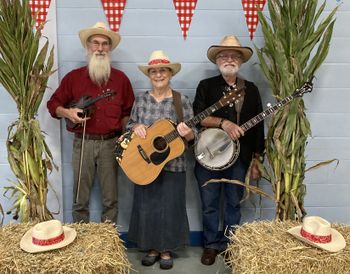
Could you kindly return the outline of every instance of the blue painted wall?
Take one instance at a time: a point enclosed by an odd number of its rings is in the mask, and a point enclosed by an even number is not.
[[[163,49],[168,53],[171,59],[182,63],[182,71],[171,80],[173,88],[187,94],[192,100],[199,80],[217,74],[216,67],[207,60],[206,53],[208,47],[219,42],[225,34],[236,34],[240,39],[242,44],[251,47],[263,45],[263,39],[259,27],[252,42],[249,37],[240,1],[224,0],[217,1],[207,0],[199,0],[192,21],[187,40],[183,39],[172,1],[156,0],[128,0],[120,29],[121,43],[113,53],[113,65],[125,72],[131,80],[135,93],[142,92],[150,87],[148,79],[137,69],[137,65],[146,63],[152,50]],[[307,109],[307,114],[312,127],[312,135],[307,146],[306,156],[308,167],[320,161],[336,158],[340,160],[338,167],[333,164],[308,173],[306,177],[307,191],[305,202],[308,213],[322,216],[332,221],[350,223],[350,180],[348,176],[350,168],[350,116],[348,104],[350,100],[350,55],[349,51],[350,39],[350,30],[348,26],[350,19],[350,4],[346,0],[339,9],[329,55],[317,75],[314,91],[304,97]],[[72,69],[85,64],[85,53],[78,37],[78,30],[94,25],[98,21],[106,21],[101,4],[99,0],[59,0],[57,4],[58,60],[58,75],[60,79]],[[8,185],[6,179],[13,177],[7,163],[5,142],[7,126],[16,118],[16,109],[10,97],[0,88],[2,98],[0,104],[0,186]],[[63,218],[65,222],[71,222],[72,181],[71,158],[72,137],[61,123],[62,147],[62,163],[59,163],[63,174]],[[197,187],[192,170],[194,162],[192,154],[188,152],[187,193],[187,206],[191,231],[201,231],[200,204]],[[121,173],[119,183],[120,191],[119,198],[120,202],[119,219],[120,231],[127,231],[132,202],[133,184]],[[255,82],[259,87],[264,103],[273,102],[266,81],[259,68],[255,54],[250,61],[242,67],[241,76]],[[264,198],[261,202],[261,210],[256,210],[250,201],[243,204],[243,221],[249,221],[259,218],[274,218],[274,204]],[[100,202],[99,184],[95,184],[91,207],[93,221],[99,221]],[[338,4],[334,1],[327,1],[327,13]],[[11,204],[1,196],[0,201],[6,209]],[[268,183],[262,183],[264,190],[271,191]],[[258,204],[260,199],[253,197],[253,201]]]

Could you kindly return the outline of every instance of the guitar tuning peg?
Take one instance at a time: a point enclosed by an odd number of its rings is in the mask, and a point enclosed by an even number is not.
[[[267,103],[267,107],[269,108],[273,105],[271,103]]]

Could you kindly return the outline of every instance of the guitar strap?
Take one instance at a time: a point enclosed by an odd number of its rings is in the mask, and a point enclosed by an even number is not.
[[[174,90],[172,90],[173,100],[173,104],[174,104],[177,117],[178,123],[183,121],[183,112],[181,98],[181,94],[178,92]]]
[[[239,100],[235,101],[235,108],[237,115],[237,119],[236,124],[239,125],[240,125],[240,115],[244,100],[244,94]],[[239,78],[237,78],[237,88],[238,90],[243,89],[245,89],[245,81],[243,79]]]
[[[174,90],[172,90],[173,98],[173,104],[174,104],[177,117],[177,123],[179,123],[183,121],[183,111],[181,98],[181,94],[178,92]],[[182,138],[183,142],[184,141],[186,148],[188,147],[188,142],[184,139],[186,138]]]

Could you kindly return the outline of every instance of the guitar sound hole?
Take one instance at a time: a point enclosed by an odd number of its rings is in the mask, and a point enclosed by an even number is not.
[[[166,140],[162,137],[159,137],[159,136],[155,138],[153,142],[154,148],[158,151],[162,151],[166,149],[167,148],[167,144]]]

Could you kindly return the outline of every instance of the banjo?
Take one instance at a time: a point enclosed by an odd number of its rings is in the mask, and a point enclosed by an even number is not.
[[[199,135],[194,148],[195,157],[199,164],[210,170],[223,170],[228,168],[234,164],[238,157],[240,152],[240,145],[238,140],[233,140],[224,130],[217,128],[209,128],[202,131]],[[271,107],[257,115],[240,126],[245,131],[246,131],[253,127],[290,102],[295,98],[300,97],[304,94],[312,91],[313,85],[311,81],[304,83],[300,88],[295,90],[293,94],[288,96]]]

